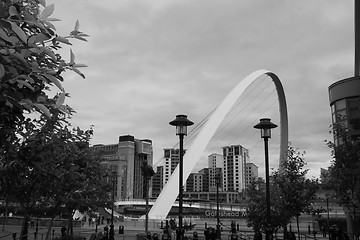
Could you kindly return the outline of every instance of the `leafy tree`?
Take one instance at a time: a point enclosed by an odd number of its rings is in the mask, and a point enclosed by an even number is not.
[[[315,194],[319,187],[318,181],[315,179],[307,179],[306,176],[308,169],[304,169],[306,163],[304,159],[305,153],[300,151],[289,145],[288,148],[288,156],[287,160],[280,169],[273,174],[273,179],[275,187],[278,189],[278,195],[277,202],[275,202],[275,207],[280,215],[283,215],[282,226],[286,232],[286,226],[295,216],[298,224],[298,219],[300,215],[308,210],[315,198]],[[298,226],[298,232],[299,230],[299,224]]]
[[[286,233],[287,229],[286,226],[294,217],[298,218],[311,204],[312,200],[314,199],[318,184],[316,180],[312,180],[306,179],[306,174],[308,170],[303,168],[306,164],[304,160],[304,154],[300,152],[289,144],[288,149],[288,156],[286,161],[279,170],[273,172],[270,185],[271,193],[270,197],[271,207],[271,227],[274,229],[283,228]],[[264,202],[266,202],[265,184],[261,181],[255,181],[248,190],[249,198],[249,202],[247,218],[248,226],[253,227],[255,231],[261,229],[265,230],[266,224],[266,206],[264,206]]]
[[[4,189],[7,196],[13,196],[15,200],[24,209],[24,219],[22,231],[22,236],[26,236],[27,232],[27,217],[28,211],[36,206],[42,198],[43,200],[48,192],[48,179],[56,168],[56,162],[58,159],[56,154],[61,145],[65,145],[63,139],[55,138],[59,132],[54,132],[50,124],[43,118],[40,120],[35,120],[27,119],[23,123],[22,127],[23,131],[17,133],[19,139],[16,146],[11,155],[8,154],[3,157],[3,162],[9,162],[8,166],[11,166],[10,172],[16,173],[11,175],[6,175],[5,181],[12,187]]]
[[[328,185],[334,190],[335,196],[339,203],[343,205],[347,214],[353,216],[348,218],[348,232],[351,234],[355,234],[354,230],[359,229],[359,224],[356,219],[357,209],[360,203],[360,139],[353,136],[353,131],[341,122],[332,126],[332,131],[335,141],[336,142],[326,141],[327,146],[331,149],[333,159],[329,168],[329,179]]]
[[[79,31],[79,22],[76,22],[74,30],[67,36],[58,35],[52,22],[59,20],[51,17],[54,10],[54,5],[46,5],[45,0],[2,0],[0,4],[0,143],[0,168],[1,178],[0,193],[6,200],[15,195],[24,208],[29,209],[35,205],[36,201],[42,195],[39,182],[54,171],[55,162],[45,160],[45,155],[51,153],[47,151],[40,151],[43,144],[57,148],[57,143],[43,141],[47,138],[54,140],[48,133],[44,134],[44,139],[30,139],[30,136],[40,136],[46,127],[39,128],[35,127],[36,123],[26,118],[27,113],[38,112],[48,118],[47,125],[51,124],[52,129],[61,129],[64,120],[68,114],[72,114],[73,110],[65,104],[65,99],[68,95],[62,85],[63,78],[62,74],[66,71],[73,71],[85,78],[78,68],[86,65],[76,63],[74,54],[70,48],[70,60],[66,62],[58,52],[63,46],[71,45],[70,39],[86,40],[87,35]],[[17,191],[24,190],[23,196],[16,196],[13,183],[18,187]],[[54,89],[52,85],[58,89],[57,94],[50,96],[49,91]],[[32,155],[30,153],[39,153],[39,155]]]
[[[51,188],[51,196],[50,201],[53,206],[64,206],[68,216],[68,230],[72,236],[73,232],[72,223],[72,217],[76,210],[80,210],[81,212],[92,211],[96,211],[98,207],[110,206],[112,203],[112,184],[107,179],[111,173],[100,166],[100,157],[95,153],[91,149],[86,141],[83,142],[75,141],[67,147],[68,154],[65,159],[58,167],[60,170],[54,180],[53,185]],[[81,131],[76,134],[81,134]]]
[[[68,96],[61,84],[63,80],[62,73],[69,70],[85,76],[77,69],[86,65],[76,63],[74,53],[70,49],[70,61],[65,61],[57,51],[65,45],[71,45],[69,39],[77,39],[86,41],[87,35],[79,31],[79,24],[77,21],[73,31],[67,36],[61,36],[56,33],[55,28],[52,22],[59,20],[51,17],[54,9],[54,5],[47,6],[45,0],[4,0],[0,2],[0,155],[11,154],[12,145],[17,142],[17,137],[16,133],[21,122],[25,120],[24,114],[36,111],[50,118],[58,113],[66,114],[70,114],[74,111],[64,103],[65,97]],[[50,97],[48,93],[52,86],[56,86],[59,92]]]
[[[248,226],[253,228],[255,232],[259,231],[265,227],[266,225],[266,205],[264,204],[266,197],[265,184],[264,180],[259,178],[258,180],[252,181],[247,191],[248,196],[249,200],[247,208],[246,221]]]
[[[14,197],[16,202],[19,203],[24,211],[24,220],[21,235],[21,237],[26,236],[27,232],[27,215],[29,211],[37,207],[51,208],[54,215],[65,208],[69,218],[69,225],[70,235],[72,235],[72,218],[73,214],[76,209],[84,210],[95,209],[99,206],[107,206],[111,200],[109,193],[111,189],[111,184],[107,182],[108,173],[100,165],[100,158],[93,152],[89,146],[89,141],[92,134],[92,129],[85,131],[78,128],[73,130],[68,130],[70,126],[58,127],[57,123],[43,117],[39,120],[33,120],[27,119],[24,123],[24,131],[19,133],[22,137],[13,160],[6,156],[6,159],[13,163],[12,165],[17,172],[13,175],[7,176],[6,181],[11,184],[11,188],[7,188],[7,194]],[[51,224],[48,231],[50,233]]]

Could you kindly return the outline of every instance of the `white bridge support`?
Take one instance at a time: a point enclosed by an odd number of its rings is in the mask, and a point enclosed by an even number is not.
[[[256,80],[259,77],[263,75],[268,75],[272,80],[275,85],[279,99],[280,119],[280,150],[279,167],[281,168],[283,162],[287,160],[288,135],[288,122],[287,109],[285,95],[280,79],[272,72],[265,70],[259,70],[252,73],[245,78],[230,92],[216,109],[202,128],[190,147],[188,149],[184,157],[183,179],[187,179],[193,169],[200,158],[209,142],[220,125],[237,100],[250,84]],[[165,219],[167,216],[178,194],[179,174],[179,166],[178,166],[163,189],[149,213],[149,219]]]

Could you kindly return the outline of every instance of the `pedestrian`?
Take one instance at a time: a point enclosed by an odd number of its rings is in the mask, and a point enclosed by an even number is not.
[[[151,232],[147,232],[145,239],[147,240],[151,240],[152,238]]]
[[[338,233],[339,229],[337,225],[335,224],[333,225],[329,228],[329,234],[330,240],[337,240],[338,238]]]
[[[232,233],[236,233],[236,225],[235,221],[232,221],[231,224],[231,228],[230,232]]]
[[[323,234],[323,237],[326,237],[326,224],[324,224],[321,226],[321,230]]]
[[[31,228],[34,228],[34,220],[31,216],[30,218],[30,224]]]
[[[349,240],[349,236],[345,233],[343,232],[342,228],[339,228],[338,233],[337,239],[340,240]]]
[[[210,240],[210,232],[208,227],[207,230],[206,228],[204,232],[205,240]]]
[[[107,239],[108,239],[108,236],[109,230],[108,226],[105,226],[104,229],[104,235],[103,233],[104,237],[102,238]]]
[[[216,237],[216,232],[214,228],[211,228],[210,234],[210,238],[211,240],[215,240],[217,236]]]
[[[159,238],[158,233],[153,233],[152,239],[155,240],[159,240]]]
[[[195,230],[193,233],[193,236],[192,240],[198,240],[198,234]]]
[[[176,221],[174,219],[170,219],[170,223],[169,221],[170,225],[170,228],[173,230],[177,229],[176,228]]]
[[[61,236],[64,237],[66,236],[66,232],[67,230],[65,226],[62,226],[61,231]]]
[[[289,232],[290,240],[296,240],[296,237],[294,232],[291,231]]]
[[[262,240],[262,232],[261,234],[260,230],[257,229],[256,231],[255,229],[254,240]]]

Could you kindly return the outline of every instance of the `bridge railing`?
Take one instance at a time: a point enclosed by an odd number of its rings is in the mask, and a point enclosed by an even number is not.
[[[116,205],[145,205],[146,203],[147,202],[143,199],[118,199],[115,204]],[[215,205],[211,203],[183,203],[183,207],[200,208],[212,209],[216,209]],[[242,206],[233,205],[229,206],[220,205],[219,209],[222,211],[245,211],[245,208]],[[153,205],[154,204],[156,200],[149,200],[149,205]],[[173,205],[174,206],[178,206],[178,201],[175,201]]]

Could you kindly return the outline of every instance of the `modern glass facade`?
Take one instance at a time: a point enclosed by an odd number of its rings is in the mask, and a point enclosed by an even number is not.
[[[347,128],[351,133],[353,139],[360,139],[360,76],[355,76],[357,77],[353,77],[341,80],[333,84],[329,88],[329,98],[331,109],[332,116],[332,120],[333,124],[338,123]],[[334,139],[337,144],[339,139]]]

